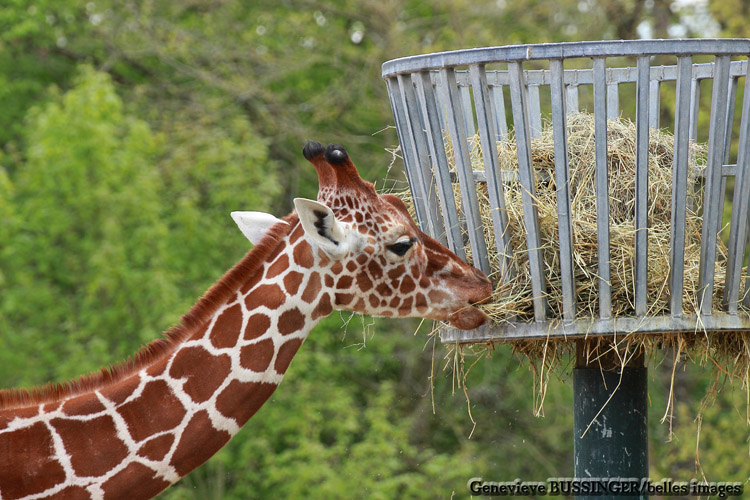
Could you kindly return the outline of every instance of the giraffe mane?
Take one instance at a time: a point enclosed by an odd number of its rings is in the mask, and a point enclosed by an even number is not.
[[[33,406],[48,403],[55,403],[68,398],[93,391],[118,382],[137,372],[157,360],[169,355],[207,321],[216,310],[233,296],[239,288],[261,268],[264,262],[277,247],[280,240],[290,233],[299,218],[293,213],[283,219],[284,223],[276,223],[261,240],[236,264],[215,283],[207,291],[182,318],[180,322],[167,331],[163,337],[154,340],[143,346],[133,355],[121,362],[104,367],[97,371],[64,382],[53,382],[29,388],[0,389],[0,410]]]

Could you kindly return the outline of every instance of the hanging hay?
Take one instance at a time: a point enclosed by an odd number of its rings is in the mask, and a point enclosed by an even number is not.
[[[641,353],[654,362],[662,362],[667,356],[675,361],[688,360],[712,366],[716,375],[737,379],[747,391],[750,377],[750,332],[731,333],[705,332],[698,323],[694,332],[651,335],[633,333],[589,340],[585,346],[586,360],[593,365],[605,358],[620,366]],[[574,276],[575,281],[577,317],[597,317],[599,308],[594,123],[593,114],[581,113],[567,116]],[[635,316],[634,295],[634,224],[636,141],[636,125],[625,119],[608,120],[609,211],[612,311],[614,317]],[[503,276],[492,227],[491,208],[485,183],[477,183],[477,191],[495,290],[491,301],[481,307],[494,324],[533,320],[534,314],[523,211],[522,187],[519,181],[504,181],[504,188],[512,256],[509,275]],[[674,137],[666,131],[651,129],[649,139],[647,317],[669,314],[669,266],[673,154]],[[538,214],[549,320],[562,319],[562,301],[552,127],[546,123],[539,138],[532,139],[531,149],[536,181],[534,199]],[[690,143],[683,302],[683,314],[697,315],[698,270],[700,265],[702,184],[699,173],[706,163],[707,145]],[[527,362],[534,375],[537,396],[536,411],[541,414],[547,382],[551,374],[562,366],[569,366],[574,344],[571,340],[542,338],[511,341],[514,351]],[[462,374],[465,356],[482,357],[491,354],[493,347],[490,343],[463,346],[453,345],[448,354],[452,364]],[[497,142],[497,152],[501,171],[518,172],[515,138]],[[714,285],[714,301],[723,295],[727,250],[718,236]],[[484,170],[479,137],[469,138],[472,170]],[[456,169],[450,140],[446,139],[445,147],[451,169]],[[458,183],[453,183],[455,203],[460,212],[461,198]],[[412,198],[406,193],[403,198],[410,207]]]

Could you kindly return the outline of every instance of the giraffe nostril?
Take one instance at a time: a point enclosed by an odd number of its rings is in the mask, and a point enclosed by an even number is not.
[[[475,304],[482,304],[488,302],[491,298],[493,289],[491,282],[484,272],[476,268],[471,268],[475,278],[478,282],[470,300],[470,303]]]
[[[478,269],[479,268],[472,267],[471,269],[476,279],[480,280],[481,281],[489,281],[485,273]]]

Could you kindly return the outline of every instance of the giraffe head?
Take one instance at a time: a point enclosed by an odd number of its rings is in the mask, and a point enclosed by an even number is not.
[[[487,318],[475,305],[488,299],[492,292],[491,283],[483,273],[464,262],[448,249],[420,230],[413,221],[404,203],[394,195],[377,193],[371,183],[362,180],[344,148],[337,145],[324,146],[315,142],[307,142],[302,154],[316,167],[320,185],[317,201],[298,198],[294,201],[300,224],[299,233],[305,239],[323,277],[320,284],[331,297],[333,308],[386,317],[421,317],[449,322],[459,329],[473,329],[484,323]],[[232,214],[250,241],[256,241],[276,219],[266,215],[248,212]]]

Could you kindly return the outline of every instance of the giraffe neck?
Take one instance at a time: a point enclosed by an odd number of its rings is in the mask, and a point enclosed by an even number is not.
[[[178,344],[122,379],[58,401],[46,401],[30,407],[0,410],[0,499],[54,497],[110,498],[126,491],[129,498],[150,498],[198,466],[219,450],[266,401],[281,381],[293,357],[312,328],[331,311],[331,296],[322,290],[321,267],[326,259],[314,254],[302,236],[301,227],[294,227],[247,280],[223,294],[226,299],[202,318],[196,319],[197,329]]]

